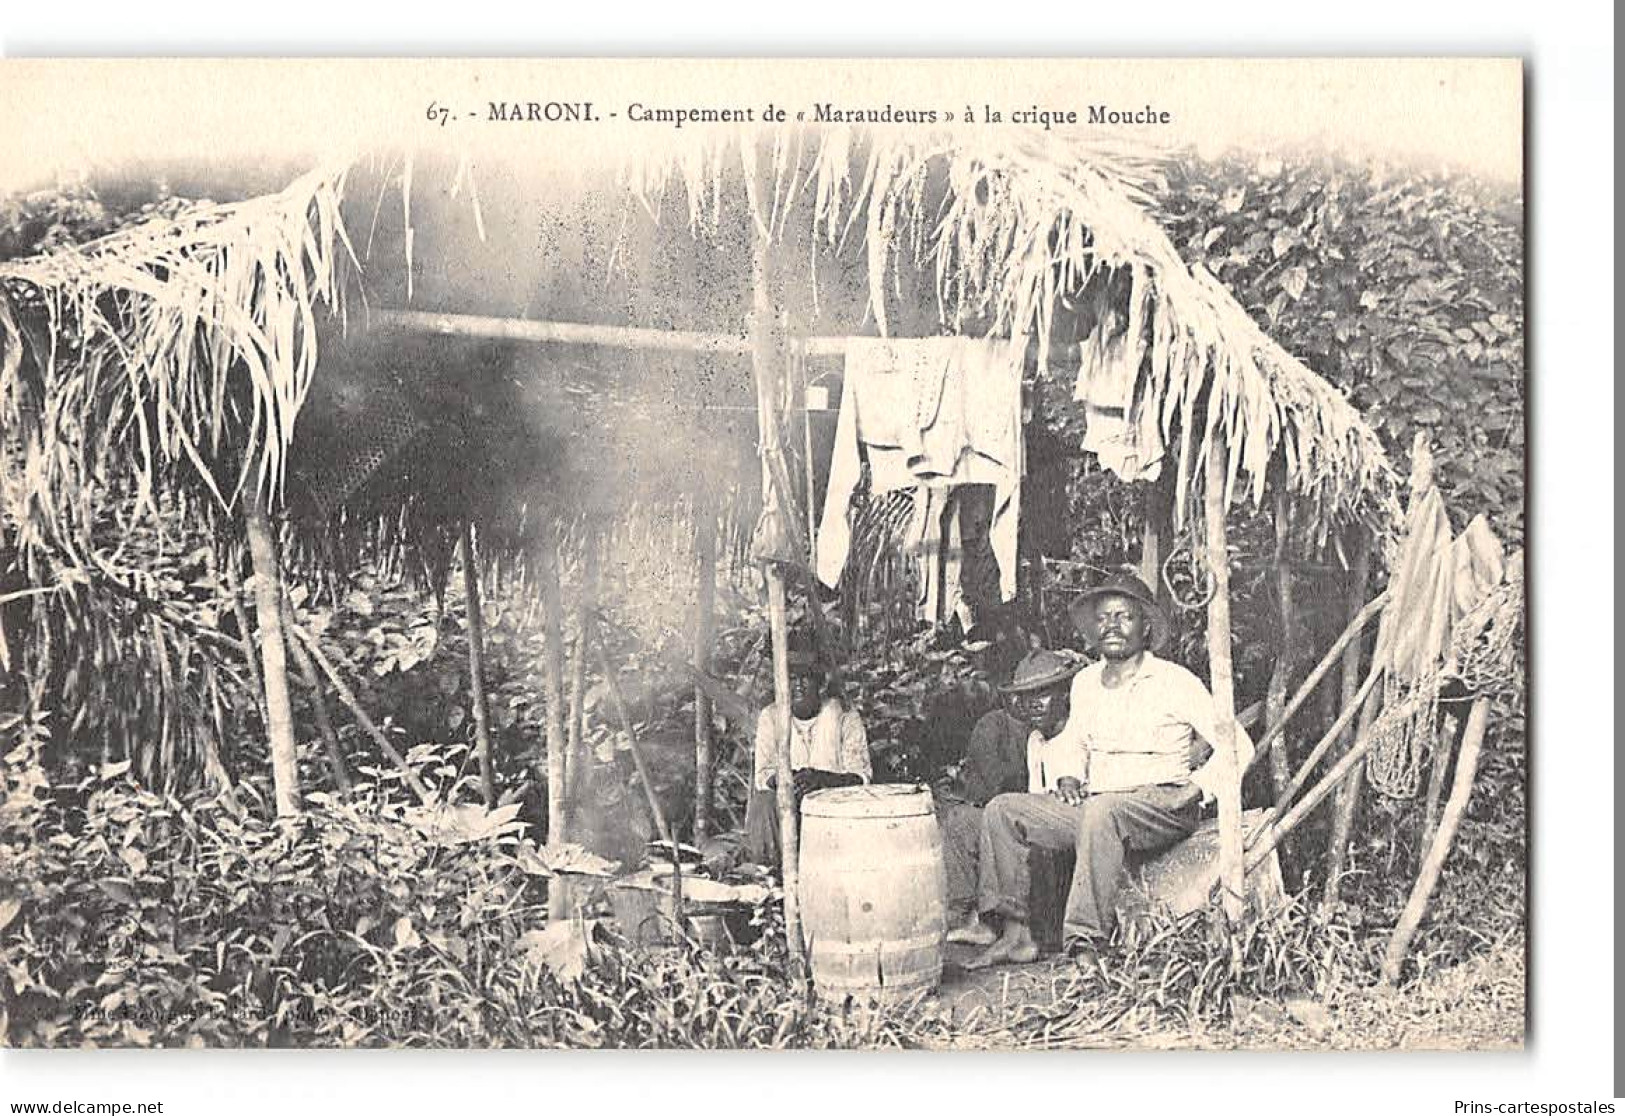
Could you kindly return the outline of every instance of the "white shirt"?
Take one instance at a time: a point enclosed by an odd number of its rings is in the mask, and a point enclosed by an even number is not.
[[[1055,789],[1060,778],[1069,777],[1084,781],[1087,775],[1087,754],[1081,739],[1068,736],[1063,728],[1054,739],[1046,739],[1036,728],[1032,731],[1027,744],[1029,783],[1029,793],[1043,794]]]
[[[845,709],[839,700],[829,697],[815,717],[804,720],[791,716],[790,764],[792,771],[805,768],[859,775],[866,784],[873,777],[865,726],[858,712]],[[775,706],[768,706],[759,716],[755,739],[753,784],[757,790],[768,790],[767,778],[776,771]]]
[[[1046,743],[1046,750],[1067,758],[1057,762],[1075,765],[1081,754],[1087,773],[1083,780],[1089,793],[1102,793],[1164,783],[1191,781],[1201,788],[1205,799],[1212,799],[1231,768],[1232,758],[1218,747],[1214,697],[1193,673],[1147,651],[1135,673],[1112,689],[1103,684],[1105,661],[1090,665],[1073,678],[1068,721],[1056,738]],[[1239,724],[1231,722],[1236,755],[1243,772],[1253,756],[1253,743]],[[1196,735],[1215,747],[1213,758],[1193,773],[1190,769],[1189,749]]]

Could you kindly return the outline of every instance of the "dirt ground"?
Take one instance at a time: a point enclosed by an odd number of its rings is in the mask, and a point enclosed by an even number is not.
[[[1170,1022],[1138,1008],[1107,1019],[1065,1010],[1089,993],[1071,963],[1053,955],[1031,964],[969,972],[961,966],[975,950],[949,945],[942,985],[924,1010],[944,1024],[945,1046],[1046,1048],[1444,1050],[1517,1050],[1525,1044],[1525,958],[1521,946],[1505,946],[1458,966],[1425,975],[1397,989],[1349,988],[1332,991],[1322,999],[1299,997],[1281,1001],[1236,997],[1231,1019],[1218,1023]]]

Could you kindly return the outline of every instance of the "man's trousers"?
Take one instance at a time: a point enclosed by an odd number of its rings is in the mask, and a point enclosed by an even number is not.
[[[984,812],[980,839],[978,908],[1024,922],[1029,920],[1031,880],[1027,857],[1030,847],[1076,850],[1075,865],[1063,923],[1063,938],[1105,939],[1112,929],[1115,900],[1127,852],[1150,853],[1167,847],[1189,836],[1200,822],[1202,794],[1193,783],[1181,782],[1089,795],[1081,806],[1070,806],[1051,795],[1007,794],[994,797]]]

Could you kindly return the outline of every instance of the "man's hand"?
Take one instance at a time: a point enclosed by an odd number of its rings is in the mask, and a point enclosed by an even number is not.
[[[1200,736],[1193,734],[1188,752],[1189,766],[1192,771],[1198,770],[1208,762],[1214,754],[1214,750],[1211,744]]]
[[[863,781],[859,775],[809,768],[795,770],[793,777],[793,788],[798,797],[820,790],[855,785]]]
[[[1082,806],[1086,797],[1082,781],[1074,777],[1061,777],[1057,782],[1051,793],[1057,797],[1064,803],[1071,806]]]

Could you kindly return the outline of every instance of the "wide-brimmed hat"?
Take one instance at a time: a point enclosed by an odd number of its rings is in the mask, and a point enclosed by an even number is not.
[[[1082,665],[1056,652],[1042,649],[1028,653],[1016,666],[1012,680],[1006,685],[999,687],[1000,692],[1007,695],[1033,692],[1066,682],[1081,669]]]
[[[1161,651],[1166,645],[1171,634],[1171,627],[1166,613],[1158,603],[1153,593],[1139,577],[1126,571],[1109,576],[1098,585],[1086,590],[1068,606],[1068,614],[1090,648],[1094,649],[1096,641],[1096,612],[1100,600],[1109,596],[1120,596],[1134,600],[1143,608],[1150,627],[1150,647],[1154,652]]]

